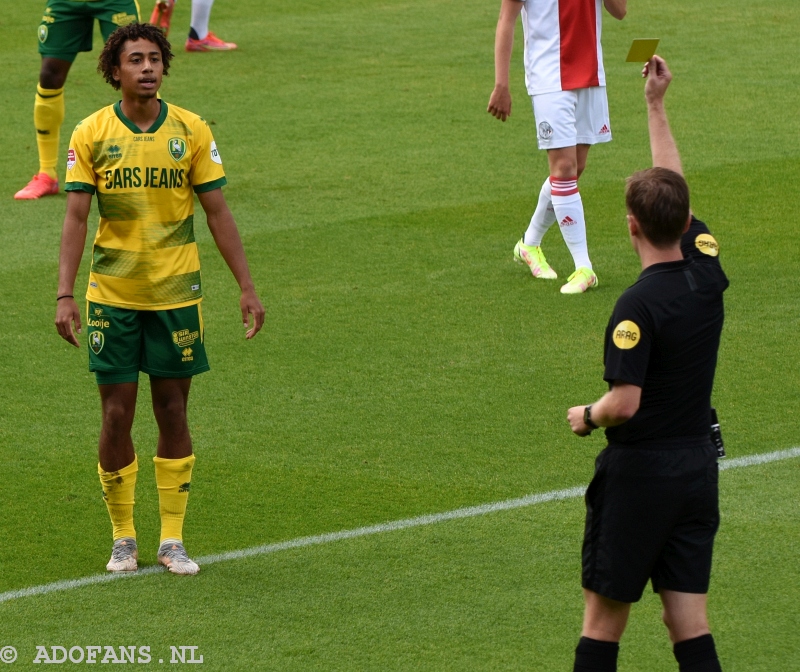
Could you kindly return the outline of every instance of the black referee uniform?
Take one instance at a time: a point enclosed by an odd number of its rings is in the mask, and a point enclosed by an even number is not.
[[[663,589],[692,593],[708,592],[713,540],[719,524],[717,452],[710,439],[711,395],[723,320],[723,293],[729,284],[718,260],[719,247],[705,224],[692,217],[689,229],[681,239],[683,260],[650,265],[618,300],[605,333],[605,380],[611,385],[616,380],[642,388],[639,410],[624,424],[606,428],[608,447],[597,457],[595,474],[586,494],[587,515],[583,551],[583,587],[620,602],[637,602],[650,579],[656,592]]]

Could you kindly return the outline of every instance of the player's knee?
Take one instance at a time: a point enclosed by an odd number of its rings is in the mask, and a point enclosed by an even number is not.
[[[125,404],[119,403],[106,403],[103,407],[103,412],[102,416],[103,424],[103,429],[107,432],[113,434],[125,433],[129,431],[133,420],[133,409],[129,409]]]
[[[663,608],[661,616],[662,621],[667,629],[671,640],[674,643],[675,640],[673,636],[672,627],[672,622],[670,618],[669,612]]]
[[[182,397],[174,396],[168,396],[159,398],[153,400],[153,410],[159,425],[165,425],[171,427],[185,426],[186,422],[186,406]]]
[[[550,178],[561,179],[573,178],[580,173],[578,173],[578,166],[576,160],[565,157],[561,157],[551,163],[550,170]]]
[[[42,88],[49,89],[58,89],[64,86],[70,66],[70,62],[55,59],[44,58],[42,62],[39,79],[39,83]]]

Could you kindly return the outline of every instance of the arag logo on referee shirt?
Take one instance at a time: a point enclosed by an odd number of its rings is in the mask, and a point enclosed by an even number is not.
[[[171,155],[176,161],[180,161],[184,156],[186,152],[186,144],[184,140],[180,138],[171,138],[168,142],[168,148]]]
[[[617,325],[614,329],[613,337],[613,341],[616,347],[625,350],[634,348],[639,342],[641,335],[641,331],[637,324],[629,320],[624,320]]]
[[[709,234],[701,233],[695,239],[695,247],[703,253],[716,258],[719,254],[719,245],[713,236]]]

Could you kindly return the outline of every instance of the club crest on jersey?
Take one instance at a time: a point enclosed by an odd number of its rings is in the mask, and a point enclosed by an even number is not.
[[[181,160],[184,156],[186,152],[186,144],[184,140],[180,138],[171,138],[168,142],[168,148],[170,153],[173,158],[177,161]]]
[[[89,346],[93,352],[97,355],[103,349],[104,343],[104,336],[103,332],[99,331],[93,331],[89,336]]]

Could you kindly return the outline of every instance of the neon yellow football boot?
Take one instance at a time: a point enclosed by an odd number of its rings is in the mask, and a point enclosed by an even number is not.
[[[514,249],[514,259],[519,262],[526,263],[529,267],[532,274],[535,278],[546,279],[557,279],[557,273],[548,265],[540,246],[529,246],[524,244],[523,239],[520,239]]]
[[[570,275],[566,284],[561,287],[560,292],[563,294],[578,294],[586,292],[590,288],[598,286],[599,282],[597,277],[593,270],[587,267],[580,267],[575,272]]]

